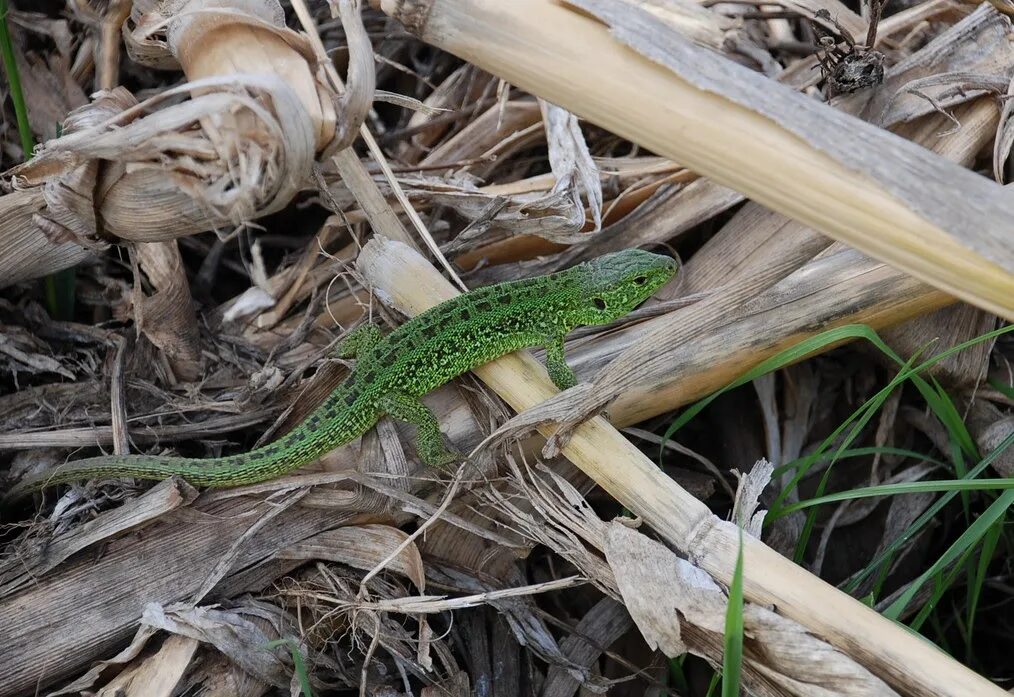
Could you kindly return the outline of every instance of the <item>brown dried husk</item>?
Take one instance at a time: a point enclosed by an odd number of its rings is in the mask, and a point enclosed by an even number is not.
[[[71,113],[64,125],[64,135],[40,145],[33,159],[7,172],[4,179],[17,198],[0,204],[3,209],[17,209],[0,221],[0,247],[20,251],[0,257],[0,284],[45,274],[87,258],[87,252],[69,245],[99,250],[111,243],[164,241],[209,230],[223,231],[283,209],[307,183],[318,152],[346,146],[358,128],[371,100],[373,79],[350,74],[350,88],[340,96],[324,75],[305,37],[285,27],[281,8],[275,0],[190,1],[162,4],[146,12],[140,3],[133,10],[134,31],[125,32],[130,53],[149,65],[169,69],[182,63],[192,81],[139,102],[124,87],[97,93],[91,103]],[[255,54],[242,64],[249,71],[237,75],[231,48],[244,47]],[[336,106],[348,120],[336,128]],[[22,206],[30,191],[31,218]]]

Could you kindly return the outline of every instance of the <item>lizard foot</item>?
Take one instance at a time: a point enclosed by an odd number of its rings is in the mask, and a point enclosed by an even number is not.
[[[419,454],[421,459],[425,464],[447,472],[453,472],[455,468],[451,466],[464,462],[466,458],[463,454],[443,447],[428,452],[420,451]]]

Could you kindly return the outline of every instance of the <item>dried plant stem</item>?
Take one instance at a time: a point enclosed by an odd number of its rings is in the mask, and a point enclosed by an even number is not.
[[[100,89],[110,90],[120,84],[119,71],[122,38],[121,33],[122,25],[129,15],[132,3],[127,0],[113,0],[106,8],[100,19],[99,28],[99,40],[98,53],[100,57],[96,62],[96,86]]]
[[[618,425],[629,425],[680,407],[725,386],[767,358],[825,330],[853,323],[867,324],[877,330],[894,326],[955,302],[952,297],[886,265],[864,258],[853,249],[809,263],[742,311],[720,321],[707,317],[695,323],[712,325],[694,340],[671,348],[666,356],[666,374],[651,384],[638,385],[621,393],[609,407],[610,418]],[[576,351],[574,363],[580,377],[590,379],[627,348],[636,345],[644,333],[637,328],[608,337],[586,352]],[[694,322],[694,313],[686,312],[688,324]]]
[[[753,538],[744,539],[744,591],[748,601],[774,605],[779,612],[793,619],[841,649],[905,694],[924,695],[1004,694],[999,688],[884,617],[799,567]],[[666,542],[686,553],[690,560],[727,585],[731,582],[738,549],[737,527],[714,517],[706,506],[682,489],[603,418],[595,417],[576,429],[563,454],[618,500],[653,527]],[[366,245],[359,259],[360,270],[373,286],[384,290],[402,310],[413,315],[455,295],[453,287],[409,247],[377,238]],[[533,407],[556,393],[543,367],[527,352],[513,354],[476,369],[475,373],[518,411]]]
[[[410,238],[391,207],[386,202],[362,163],[351,148],[343,148],[333,159],[344,181],[362,206],[375,229],[383,234],[389,229],[392,234],[404,239],[408,244],[415,246],[415,242]],[[459,287],[465,287],[447,260],[440,252],[438,246],[392,173],[384,155],[369,129],[363,123],[358,130],[371,155],[383,171],[399,203],[420,237]],[[303,0],[294,0],[292,6],[305,30],[311,44],[321,59],[329,78],[336,87],[343,88],[343,83],[327,56],[326,50],[317,32],[311,16]],[[339,7],[345,7],[347,12],[358,13],[358,5],[353,9],[346,8],[348,0],[341,0]],[[360,25],[357,29],[365,34]],[[369,47],[369,41],[364,44]]]
[[[589,1],[578,4],[608,14],[613,8],[627,25],[613,30],[567,4],[545,0],[518,0],[507,5],[486,0],[379,0],[380,7],[421,38],[531,92],[741,192],[755,200],[983,308],[1014,320],[1014,264],[1009,246],[1002,244],[1003,190],[890,135],[797,94],[689,44],[685,38],[655,22],[634,3],[622,3],[622,12],[612,5]],[[910,188],[912,169],[919,169],[921,192]],[[633,41],[636,45],[654,58],[650,61],[630,48]]]

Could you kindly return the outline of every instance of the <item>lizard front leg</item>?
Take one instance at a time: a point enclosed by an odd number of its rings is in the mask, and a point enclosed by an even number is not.
[[[461,461],[463,457],[445,446],[438,422],[432,411],[417,398],[403,393],[391,392],[377,399],[377,406],[380,411],[396,419],[415,425],[417,429],[416,443],[419,456],[425,464],[444,469],[453,463]]]
[[[337,345],[334,350],[334,355],[339,358],[359,358],[379,343],[384,338],[381,330],[377,325],[370,323],[365,323],[352,330]]]
[[[561,334],[546,344],[546,366],[550,377],[554,384],[561,390],[565,390],[577,384],[576,374],[566,362],[564,352],[564,345],[565,335]]]

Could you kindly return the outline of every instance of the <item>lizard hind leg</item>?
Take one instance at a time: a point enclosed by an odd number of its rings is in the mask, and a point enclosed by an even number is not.
[[[561,391],[577,385],[577,379],[573,370],[566,362],[564,351],[564,335],[559,335],[546,343],[546,367],[552,381]]]
[[[334,355],[340,358],[359,358],[370,350],[384,338],[379,326],[371,323],[364,323],[349,332],[338,344],[334,350]]]
[[[451,464],[464,460],[462,455],[446,447],[436,418],[430,409],[417,398],[400,392],[391,392],[376,400],[379,410],[396,419],[415,425],[417,429],[416,443],[419,456],[425,464],[447,470]]]

